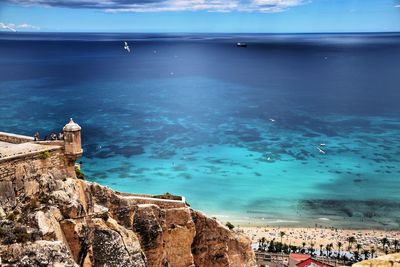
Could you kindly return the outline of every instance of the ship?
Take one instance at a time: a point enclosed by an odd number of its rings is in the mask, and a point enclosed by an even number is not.
[[[239,42],[235,45],[238,47],[247,47],[247,44],[242,42]]]

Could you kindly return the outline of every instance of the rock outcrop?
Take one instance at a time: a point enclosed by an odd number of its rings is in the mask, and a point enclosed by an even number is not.
[[[1,255],[3,260],[1,266],[50,266],[57,267],[70,266],[74,266],[78,267],[79,265],[74,262],[66,244],[60,241],[51,241],[39,240],[41,241],[30,242],[23,245],[17,243],[9,245],[0,245]]]
[[[192,250],[196,265],[197,266],[201,266],[220,267],[224,266],[247,267],[254,266],[254,262],[248,260],[253,258],[253,251],[247,249],[252,245],[248,238],[233,232],[228,229],[216,220],[208,218],[203,214],[196,211],[192,211],[192,217],[195,223],[196,231],[196,235],[192,246]]]
[[[400,267],[400,253],[393,253],[395,254],[390,254],[382,256],[372,259],[362,261],[358,263],[353,264],[352,266],[355,267]]]
[[[234,233],[214,219],[209,218],[197,211],[193,210],[182,201],[119,193],[98,184],[77,179],[74,174],[73,163],[63,158],[63,153],[55,151],[48,156],[35,155],[12,161],[0,162],[0,170],[7,170],[7,175],[0,176],[0,256],[2,266],[116,266],[185,267],[204,266],[208,267],[233,266],[249,267],[256,266],[249,239]]]

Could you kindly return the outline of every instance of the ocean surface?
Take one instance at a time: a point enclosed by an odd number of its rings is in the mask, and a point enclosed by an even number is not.
[[[60,130],[71,117],[82,126],[84,153],[82,168],[88,179],[120,191],[151,194],[171,193],[185,196],[192,207],[224,221],[230,221],[237,225],[256,225],[325,226],[366,228],[400,228],[400,34],[300,34],[286,35],[170,34],[106,34],[4,33],[0,35],[0,130],[30,135],[39,130],[41,137]],[[248,48],[235,47],[236,42],[247,42]],[[123,41],[128,41],[132,52],[123,49]]]

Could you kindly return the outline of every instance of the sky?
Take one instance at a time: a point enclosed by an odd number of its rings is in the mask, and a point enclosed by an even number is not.
[[[0,0],[0,31],[84,32],[127,32],[166,33],[171,32],[202,33],[291,33],[324,32],[400,32],[400,0]]]

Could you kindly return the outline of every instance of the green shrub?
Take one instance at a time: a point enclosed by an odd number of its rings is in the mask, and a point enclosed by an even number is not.
[[[5,245],[9,245],[14,243],[16,242],[16,238],[12,231],[9,231],[9,229],[5,230],[6,229],[2,229],[0,237],[1,241],[1,243]]]
[[[108,212],[104,212],[102,213],[97,215],[97,217],[103,219],[105,221],[107,221],[109,217]]]
[[[230,230],[234,229],[235,226],[231,223],[229,222],[230,221],[226,222],[225,226],[227,226]]]
[[[30,236],[28,232],[27,232],[26,228],[18,226],[16,226],[15,228],[14,226],[13,232],[16,238],[16,242],[21,243],[26,243],[28,240],[29,242]]]
[[[0,230],[0,235],[1,243],[7,245],[15,243],[25,243],[31,239],[31,235],[28,232],[26,228],[20,225],[16,225],[15,224],[11,225],[1,225]]]
[[[41,152],[39,156],[40,158],[40,159],[44,160],[49,158],[50,156],[50,152],[48,151],[45,151]]]
[[[15,216],[14,212],[11,211],[11,212],[7,214],[6,219],[12,221],[14,221],[16,218],[16,214]]]
[[[1,226],[0,229],[0,238],[2,238],[7,232],[8,231]]]
[[[44,193],[43,192],[40,196],[40,197],[39,201],[44,204],[48,204],[50,199],[50,197]]]
[[[82,172],[80,168],[76,167],[75,166],[75,170],[76,176],[77,178],[83,180],[85,179],[85,176],[83,172]]]
[[[175,200],[179,201],[183,199],[182,198],[181,196],[177,196],[172,194],[168,192],[164,193],[166,194],[161,195],[157,195],[153,196],[154,198],[165,199],[171,200]]]

